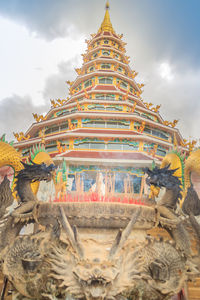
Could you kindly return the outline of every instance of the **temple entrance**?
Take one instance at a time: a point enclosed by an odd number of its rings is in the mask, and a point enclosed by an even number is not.
[[[69,166],[64,174],[57,176],[57,190],[56,201],[70,201],[70,199],[75,199],[78,201],[94,201],[98,201],[111,202],[109,201],[118,202],[124,202],[129,201],[138,200],[142,198],[144,193],[145,179],[141,169],[130,168],[116,167],[105,168],[104,166],[82,166]]]

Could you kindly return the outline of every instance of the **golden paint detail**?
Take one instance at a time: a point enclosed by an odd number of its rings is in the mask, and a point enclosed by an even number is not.
[[[185,139],[183,139],[182,143],[181,141],[181,146],[188,148],[189,152],[189,154],[193,151],[195,146],[196,146],[197,142],[196,140],[189,141]]]
[[[160,188],[153,185],[150,185],[150,188],[149,199],[156,199],[154,198],[158,197],[160,190]]]
[[[145,105],[147,109],[150,109],[151,106],[153,106],[153,103],[144,102],[144,106]]]
[[[187,159],[184,162],[184,157],[180,155],[181,154],[175,151],[167,154],[164,158],[161,164],[161,168],[165,167],[170,164],[170,169],[177,169],[174,174],[176,176],[180,179],[182,186],[181,186],[183,190],[182,193],[182,199],[180,203],[181,207],[183,203],[187,193],[188,188],[191,186],[192,180],[192,174],[194,174],[196,178],[200,177],[200,149],[197,150],[192,152],[191,152]],[[194,188],[196,188],[196,184],[194,182]]]
[[[178,169],[174,172],[174,176],[176,176],[180,179],[181,183],[182,193],[183,196],[180,202],[181,207],[184,200],[185,193],[184,184],[184,165],[183,158],[181,158],[179,153],[175,152],[171,152],[166,155],[163,160],[160,167],[162,168],[167,166],[170,165],[170,169]]]
[[[40,164],[44,162],[47,165],[53,164],[53,160],[52,159],[47,152],[42,151],[38,153],[37,153],[33,159],[32,161],[35,163]],[[32,190],[35,195],[37,194],[39,187],[39,182],[35,182],[31,184],[31,186]]]
[[[167,126],[171,126],[173,128],[177,125],[178,121],[179,120],[173,120],[173,122],[168,121],[164,121],[163,124]]]
[[[7,143],[2,141],[0,141],[0,167],[6,166],[10,166],[16,171],[14,172],[19,172],[23,167],[22,163],[21,162],[22,158],[21,155],[14,147]]]
[[[43,115],[39,115],[35,113],[32,114],[34,118],[37,122],[43,121],[47,119],[47,116],[44,117]]]
[[[182,165],[181,161],[179,157],[176,153],[168,153],[164,158],[161,164],[161,168],[165,167],[170,164],[170,169],[177,169],[175,173],[173,174],[178,177],[179,177],[183,185],[182,178],[183,171],[182,169]]]
[[[158,112],[161,106],[162,105],[158,105],[155,107],[151,108],[152,111],[157,112]]]
[[[20,152],[17,151],[14,147],[7,143],[2,141],[0,141],[0,168],[4,166],[8,166],[12,167],[15,173],[14,175],[16,178],[17,173],[22,169],[23,169],[23,164],[21,163],[22,159]],[[40,152],[34,157],[33,162],[37,163],[41,163],[43,162],[48,165],[52,163],[54,163],[53,162],[50,156],[45,152]],[[31,186],[34,193],[35,195],[37,192],[39,187],[39,183],[33,183]],[[12,187],[13,190],[15,186],[15,185],[15,178]]]
[[[23,132],[15,133],[14,131],[13,134],[17,140],[19,142],[23,140],[29,140],[30,139],[30,135],[25,136]]]
[[[192,172],[196,173],[199,177],[200,175],[200,149],[197,150],[193,152],[192,152],[186,160],[185,165],[185,169],[184,173],[185,177],[185,190],[186,192],[189,186],[190,188],[191,182],[191,176]]]
[[[112,24],[110,20],[109,9],[109,3],[107,2],[106,6],[106,10],[103,22],[102,21],[101,27],[100,27],[98,32],[100,33],[101,32],[110,32],[115,33],[114,28],[113,30]]]

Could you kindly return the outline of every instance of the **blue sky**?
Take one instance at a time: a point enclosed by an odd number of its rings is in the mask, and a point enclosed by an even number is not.
[[[26,131],[33,121],[32,112],[44,113],[50,109],[50,99],[57,98],[63,98],[67,96],[66,80],[75,78],[74,68],[80,66],[82,62],[81,53],[84,53],[86,47],[84,41],[90,34],[97,31],[102,21],[104,14],[105,1],[87,0],[83,1],[77,0],[0,0],[0,36],[1,40],[0,55],[0,78],[1,82],[0,95],[0,134],[6,132],[11,140],[13,131]],[[199,33],[200,23],[200,0],[110,0],[110,13],[113,26],[117,33],[123,33],[126,43],[127,55],[131,56],[131,66],[139,73],[137,81],[145,83],[143,98],[147,101],[162,105],[160,112],[163,117],[168,120],[179,119],[178,127],[185,138],[199,138],[200,116],[200,37]]]

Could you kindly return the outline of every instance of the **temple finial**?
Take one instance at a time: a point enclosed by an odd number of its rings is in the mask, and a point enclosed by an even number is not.
[[[104,19],[98,32],[104,32],[102,31],[107,32],[105,31],[110,32],[114,33],[114,30],[111,23],[110,18],[109,11],[108,11],[110,7],[109,2],[108,0],[106,3],[106,10],[105,14]]]
[[[107,1],[106,4],[106,9],[109,9],[110,8],[109,1]]]

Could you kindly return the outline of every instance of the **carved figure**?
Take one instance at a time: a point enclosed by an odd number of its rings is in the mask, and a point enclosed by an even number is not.
[[[59,106],[64,106],[62,105],[66,104],[66,100],[64,99],[60,100],[62,99],[58,99],[57,102],[61,105]]]
[[[138,75],[138,72],[137,72],[133,70],[131,75],[133,79]]]
[[[30,135],[25,136],[23,132],[15,133],[13,131],[13,134],[17,140],[18,142],[19,140],[19,142],[23,140],[27,140],[30,139]]]
[[[13,212],[13,216],[20,218],[24,214],[32,210],[37,201],[36,195],[33,192],[31,188],[31,183],[37,181],[41,181],[43,180],[48,181],[52,179],[52,172],[55,168],[55,165],[51,164],[48,166],[45,165],[45,163],[40,164],[36,164],[32,162],[32,165],[29,165],[22,162],[24,169],[20,170],[17,176],[15,177],[17,178],[16,183],[16,190],[19,197],[19,199],[21,206],[17,208],[15,212]],[[27,214],[31,216],[31,213]]]
[[[74,81],[71,81],[69,80],[65,82],[71,87],[73,85]]]
[[[151,108],[152,111],[157,112],[158,112],[161,106],[162,105],[158,105],[155,107]]]
[[[184,138],[182,143],[181,141],[181,146],[185,147],[189,147],[188,148],[190,154],[194,149],[194,148],[197,143],[197,141],[196,140],[188,141],[185,139]]]
[[[78,111],[82,111],[83,110],[79,103],[79,102],[76,98],[76,102]]]
[[[175,127],[178,122],[178,120],[174,120],[173,122],[165,121],[163,123],[164,125],[171,126],[173,129]]]
[[[128,99],[129,91],[128,89],[126,93],[126,94],[122,96],[122,100],[127,100]]]
[[[144,102],[145,105],[147,109],[150,109],[151,106],[153,106],[153,103]]]
[[[134,113],[137,103],[135,101],[132,108],[132,111],[130,112]]]
[[[144,87],[146,85],[142,84],[138,84],[138,86],[140,89]]]
[[[64,152],[68,149],[66,149],[66,144],[64,148],[61,146],[61,142],[57,141],[57,148],[59,152],[60,153]]]
[[[75,129],[76,126],[74,126],[76,125],[72,123],[70,119],[68,119],[68,126],[69,130],[71,130]]]
[[[140,126],[137,131],[141,133],[143,133],[143,132],[145,128],[145,124],[146,124],[143,120]]]
[[[43,121],[47,119],[47,116],[44,117],[43,115],[39,115],[35,113],[32,114],[34,118],[37,122]]]
[[[57,299],[63,300],[67,298],[95,300],[121,299],[126,298],[137,300],[166,300],[179,292],[187,279],[196,276],[199,272],[191,253],[189,236],[186,227],[187,222],[175,210],[181,195],[181,182],[174,174],[176,170],[170,170],[168,166],[160,169],[156,167],[152,170],[148,169],[143,170],[147,173],[147,184],[159,188],[165,188],[166,192],[160,200],[154,206],[148,207],[137,205],[128,205],[109,203],[66,203],[52,204],[38,201],[30,188],[30,182],[37,180],[51,180],[55,165],[47,166],[43,163],[29,165],[25,164],[17,177],[17,191],[20,198],[20,206],[4,219],[0,234],[0,262],[2,273],[12,285],[17,299],[32,299],[36,300]],[[4,217],[6,209],[13,200],[6,177],[0,185],[0,219]],[[146,234],[146,230],[154,227],[161,227],[170,234],[171,240],[156,239]],[[26,235],[20,235],[20,231],[27,222],[37,224],[42,230]],[[78,227],[82,227],[79,233]],[[88,232],[85,228],[89,228]]]
[[[75,68],[75,70],[79,76],[80,74],[81,76],[82,72],[81,68]]]
[[[84,89],[85,98],[89,99],[89,96],[86,89]]]
[[[55,102],[57,101],[53,100],[50,100],[52,105],[54,108],[59,107],[59,104]]]
[[[161,199],[157,203],[156,208],[159,215],[159,219],[164,227],[165,219],[168,223],[167,227],[171,222],[171,229],[167,229],[171,236],[175,239],[178,246],[183,252],[189,255],[191,251],[190,247],[190,243],[188,235],[183,225],[180,221],[175,212],[175,210],[179,201],[182,197],[181,190],[181,182],[178,177],[173,175],[176,169],[173,170],[169,169],[170,165],[160,169],[156,167],[152,170],[147,168],[144,170],[148,175],[146,181],[148,185],[152,185],[159,189],[165,186],[166,190],[165,193]]]

